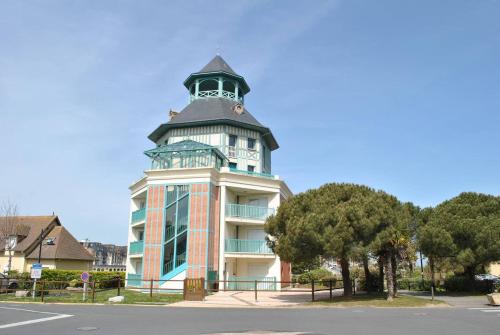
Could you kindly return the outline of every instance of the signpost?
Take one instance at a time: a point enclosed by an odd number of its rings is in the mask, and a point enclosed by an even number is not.
[[[36,287],[37,279],[40,279],[42,274],[42,264],[40,263],[34,263],[31,268],[31,277],[34,281],[33,286],[33,291],[32,295],[33,299],[35,299],[36,291]]]
[[[82,273],[80,277],[84,284],[83,287],[83,301],[87,300],[86,299],[86,294],[88,282],[90,278],[90,274],[87,272],[82,272]]]

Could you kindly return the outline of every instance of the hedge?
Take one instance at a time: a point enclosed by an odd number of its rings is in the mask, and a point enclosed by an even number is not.
[[[444,287],[448,292],[473,292],[490,293],[495,290],[495,285],[493,281],[487,280],[480,281],[476,280],[471,280],[470,278],[463,276],[453,276],[445,280]]]
[[[41,280],[49,282],[61,282],[59,283],[51,283],[50,285],[51,289],[63,289],[69,286],[83,286],[80,278],[82,271],[76,270],[43,269]],[[125,281],[125,272],[112,272],[90,271],[89,273],[91,277],[89,282],[96,281],[96,288],[116,288],[118,284],[118,278],[120,278],[121,287],[124,287]],[[31,280],[29,272],[20,273],[12,271],[9,275],[19,279],[22,281],[29,281]]]

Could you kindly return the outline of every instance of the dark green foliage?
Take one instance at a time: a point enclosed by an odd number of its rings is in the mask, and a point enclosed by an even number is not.
[[[369,288],[371,292],[375,292],[380,291],[380,283],[384,281],[380,280],[379,272],[372,271],[370,272],[371,276],[371,282],[369,283],[370,287],[367,286],[367,283],[364,275],[358,278],[358,284],[362,291],[368,291]]]
[[[432,210],[427,211],[418,233],[419,246],[430,261],[447,258],[454,264],[456,272],[466,274],[472,282],[475,273],[482,270],[492,262],[500,260],[500,197],[476,193],[462,193],[458,196],[443,202]]]
[[[292,274],[297,275],[299,275],[315,269],[320,268],[321,264],[321,260],[319,256],[310,261],[296,262],[293,263],[292,270]]]
[[[453,276],[446,279],[444,284],[444,288],[445,288],[447,292],[469,292],[490,293],[494,291],[495,285],[493,281],[486,280],[480,281],[476,280],[472,280],[467,276]]]
[[[41,281],[52,283],[46,283],[48,289],[64,289],[72,284],[73,287],[79,287],[83,286],[80,277],[82,271],[76,270],[43,269]],[[125,279],[125,272],[101,272],[93,271],[89,274],[91,275],[90,282],[96,281],[96,288],[115,288],[118,284],[118,278],[120,278],[121,287],[124,287]],[[20,279],[24,284],[26,281],[26,288],[31,287],[30,280],[31,282],[30,273],[27,272],[23,273],[13,273],[13,277]]]
[[[324,279],[328,279],[333,278],[333,273],[328,270],[323,268],[319,268],[301,274],[297,277],[297,281],[301,284],[306,284],[311,283],[312,279],[313,280],[317,282]]]
[[[403,278],[398,280],[398,288],[403,290],[422,291],[430,291],[431,289],[432,281],[430,280],[425,279],[422,281],[421,279],[409,278]]]

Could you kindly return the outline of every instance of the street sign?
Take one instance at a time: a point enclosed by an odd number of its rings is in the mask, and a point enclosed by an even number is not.
[[[31,278],[34,279],[40,279],[42,274],[42,264],[40,263],[34,263],[31,268]]]
[[[90,278],[90,274],[87,272],[83,272],[81,275],[81,280],[84,282],[88,282],[89,278]]]

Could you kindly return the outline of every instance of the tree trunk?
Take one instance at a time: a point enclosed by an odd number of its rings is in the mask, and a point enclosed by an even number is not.
[[[435,266],[434,259],[431,257],[429,257],[429,266],[431,274],[431,285],[435,290]]]
[[[372,285],[373,287],[372,281],[372,277],[369,268],[368,260],[368,256],[364,254],[363,259],[363,265],[365,277],[365,284],[367,293],[370,294],[372,291]]]
[[[342,276],[344,291],[344,296],[348,296],[348,297],[352,295],[352,288],[350,276],[349,263],[347,259],[342,258],[340,261]]]
[[[397,260],[395,254],[392,254],[391,257],[391,264],[393,279],[393,286],[394,296],[398,295],[397,294]]]
[[[378,262],[379,268],[379,275],[378,282],[379,280],[378,287],[379,285],[378,290],[379,293],[383,293],[384,291],[384,260],[382,256],[379,256]]]
[[[389,252],[386,252],[386,257],[384,257],[385,270],[387,285],[387,301],[393,301],[394,295],[394,280],[392,268],[391,256]]]

